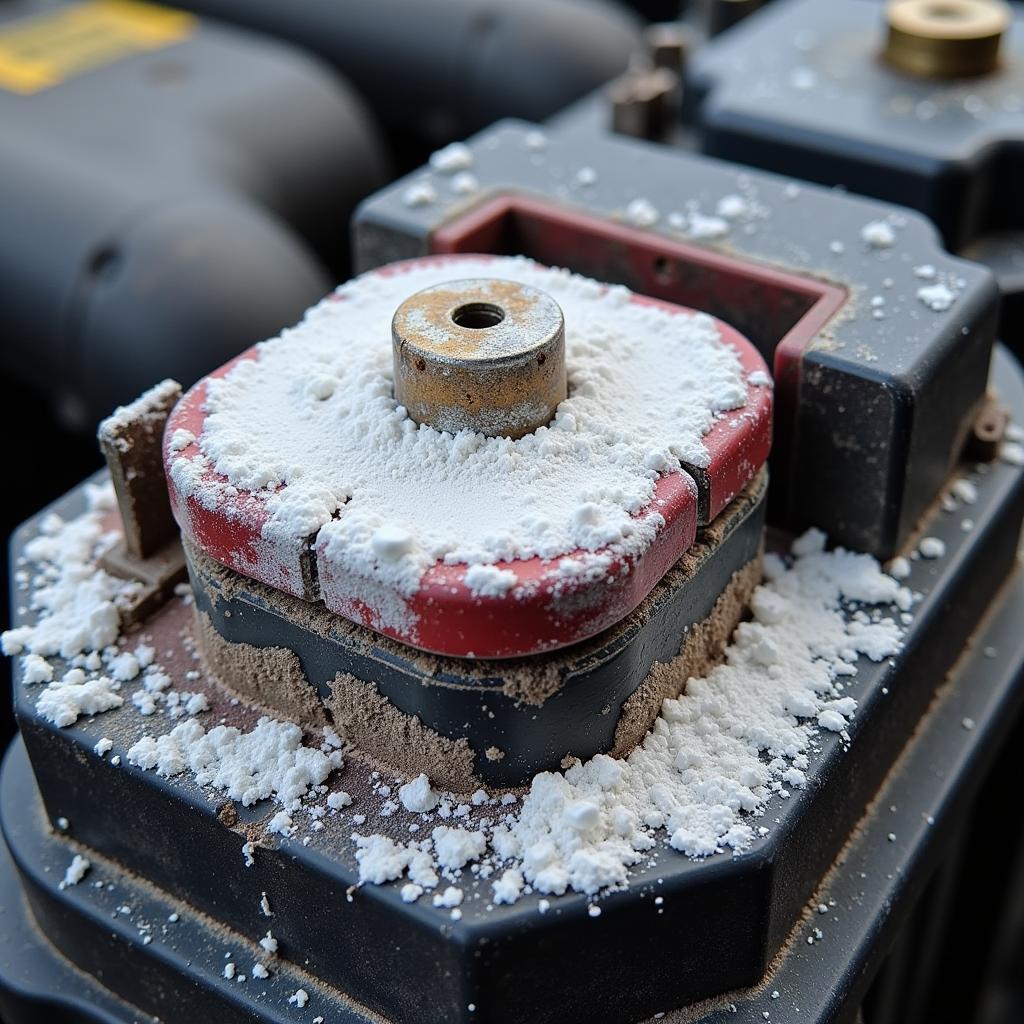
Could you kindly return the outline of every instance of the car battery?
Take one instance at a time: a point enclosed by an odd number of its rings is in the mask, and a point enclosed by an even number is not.
[[[1003,335],[1014,346],[1022,326],[1024,283],[1024,214],[1017,185],[1021,177],[1021,109],[1024,102],[1024,16],[1019,5],[986,0],[953,0],[952,4],[899,0],[886,6],[852,1],[780,0],[695,52],[687,67],[685,112],[705,153],[825,184],[840,186],[922,211],[935,223],[950,250],[987,263],[997,275],[1004,295]]]
[[[354,203],[386,180],[386,159],[372,119],[353,89],[312,59],[280,43],[163,7],[112,0],[67,4],[17,0],[0,10],[0,220],[5,227],[0,245],[4,374],[50,399],[65,425],[87,431],[113,407],[167,374],[190,383],[255,341],[289,324],[346,270],[345,226]]]
[[[591,139],[505,122],[364,203],[353,226],[363,274],[315,307],[296,328],[233,359],[185,393],[168,381],[104,421],[99,432],[118,502],[92,480],[28,522],[13,538],[15,626],[3,643],[17,659],[15,699],[22,735],[3,768],[0,814],[10,860],[0,870],[4,906],[41,929],[0,961],[4,1008],[62,1005],[86,1019],[125,1019],[493,1021],[694,1020],[834,1019],[856,999],[880,955],[871,941],[890,907],[912,898],[925,862],[1020,706],[1022,585],[1015,572],[1024,490],[1021,371],[994,339],[997,292],[988,271],[944,253],[923,217],[886,205],[623,139]],[[775,721],[783,736],[812,738],[797,719],[818,716],[812,743],[785,756],[766,738],[733,789],[723,774],[702,780],[699,814],[672,805],[673,773],[700,775],[699,736],[739,757],[741,732],[714,732],[729,703],[758,719],[756,692],[712,693],[713,672],[781,678],[800,644],[776,645],[759,630],[785,621],[787,566],[777,552],[814,522],[852,550],[829,552],[813,530],[792,545],[808,587],[792,626],[810,652],[837,643],[832,678],[791,694]],[[674,819],[671,844],[637,838],[635,812],[564,795],[566,785],[611,789],[624,772],[650,773],[644,835]],[[540,801],[537,829],[562,821],[566,836],[532,843],[518,869],[512,831]],[[659,776],[653,752],[685,715],[682,698],[699,702],[689,739]],[[847,622],[824,566],[846,565]],[[933,771],[938,749],[958,770]],[[888,576],[866,552],[892,560]]]

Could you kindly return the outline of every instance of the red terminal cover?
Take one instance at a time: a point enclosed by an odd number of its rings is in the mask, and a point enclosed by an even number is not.
[[[177,459],[193,460],[201,454],[197,441],[172,451],[171,438],[182,429],[199,439],[204,428],[207,381],[226,375],[240,360],[260,358],[254,346],[197,383],[181,400],[168,421],[164,443],[164,457],[173,512],[184,537],[216,562],[295,597],[323,601],[329,610],[411,646],[442,655],[481,658],[516,657],[549,651],[581,641],[611,626],[634,610],[695,540],[699,523],[712,520],[755,476],[767,459],[771,441],[772,389],[748,383],[747,406],[722,415],[703,440],[711,461],[706,469],[667,474],[656,482],[654,501],[637,515],[658,511],[664,520],[651,545],[637,557],[614,555],[597,571],[569,578],[556,570],[561,560],[595,553],[573,552],[551,560],[535,558],[498,563],[498,567],[515,573],[518,581],[503,597],[474,595],[463,581],[468,566],[437,563],[426,571],[416,592],[407,597],[375,581],[361,580],[358,590],[367,600],[356,599],[315,538],[282,540],[265,537],[262,530],[269,517],[262,495],[240,491],[209,506],[178,489],[170,465]],[[718,321],[721,339],[738,353],[746,375],[768,372],[762,358],[750,342],[728,324]],[[388,277],[424,262],[461,262],[463,255],[424,257],[375,270]],[[403,602],[403,614],[382,621],[370,601]],[[688,308],[634,294],[632,301],[657,305],[672,312],[691,313]],[[228,482],[208,467],[202,468],[203,480]]]

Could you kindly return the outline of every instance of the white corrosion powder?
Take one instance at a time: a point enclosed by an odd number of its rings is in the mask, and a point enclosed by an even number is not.
[[[888,248],[893,246],[896,240],[896,234],[891,224],[884,220],[876,220],[864,225],[860,232],[862,240],[872,248]]]
[[[36,708],[42,716],[62,728],[73,725],[80,715],[93,715],[119,707],[123,704],[123,698],[116,692],[119,684],[104,676],[79,682],[65,682],[51,683],[38,698]]]
[[[813,727],[801,721],[828,712],[847,720],[857,706],[852,699],[837,696],[836,677],[852,674],[859,653],[878,661],[898,650],[900,630],[891,619],[842,614],[841,600],[910,606],[910,594],[866,556],[843,551],[824,552],[824,536],[814,530],[794,543],[795,563],[789,568],[777,556],[766,557],[766,582],[756,590],[751,603],[753,619],[738,626],[724,662],[703,679],[691,679],[682,697],[666,701],[651,733],[625,762],[601,755],[562,774],[546,773],[536,776],[516,821],[493,835],[500,854],[513,859],[535,891],[559,894],[568,888],[589,893],[626,881],[627,869],[654,845],[654,831],[665,829],[672,847],[692,856],[706,856],[727,847],[743,851],[755,836],[747,815],[762,811],[771,793],[785,784],[801,786]]]
[[[674,314],[630,301],[630,292],[517,258],[466,258],[455,265],[423,266],[394,275],[365,274],[310,311],[301,324],[259,347],[259,359],[242,361],[225,378],[210,381],[200,466],[179,456],[172,469],[179,487],[213,507],[238,488],[261,493],[271,514],[263,529],[265,538],[296,542],[317,533],[337,570],[413,593],[425,569],[438,560],[474,565],[537,556],[554,558],[579,548],[642,552],[651,542],[662,517],[632,518],[651,501],[657,477],[686,463],[706,467],[709,458],[701,439],[721,414],[746,404],[746,385],[737,353],[721,343],[715,320],[703,314]],[[516,441],[463,432],[454,436],[414,423],[392,397],[391,317],[403,298],[444,280],[486,277],[519,281],[547,291],[564,310],[570,398],[562,403],[552,424]],[[227,476],[229,484],[201,481],[204,464]],[[487,577],[482,593],[498,593],[504,580]]]
[[[86,858],[76,853],[68,866],[63,879],[59,884],[59,888],[63,890],[69,887],[77,885],[85,876],[91,867],[91,862]]]
[[[39,614],[36,624],[5,631],[2,637],[3,652],[9,655],[27,652],[41,656],[58,654],[67,660],[83,652],[99,651],[113,643],[119,635],[120,616],[114,600],[138,589],[138,585],[124,581],[96,568],[94,558],[103,538],[102,511],[112,496],[112,491],[91,491],[98,507],[68,523],[55,514],[48,515],[41,524],[39,535],[26,544],[24,551],[26,559],[40,568],[32,593],[31,606]],[[27,667],[34,677],[40,677],[40,665],[32,661]]]
[[[428,812],[434,809],[439,801],[439,796],[433,789],[428,778],[425,774],[420,774],[417,778],[402,786],[397,793],[402,804],[408,811],[416,813]]]
[[[262,717],[252,731],[243,732],[237,728],[219,725],[207,732],[196,720],[190,719],[161,736],[146,735],[128,750],[128,761],[143,769],[156,769],[161,776],[172,777],[190,769],[199,785],[209,785],[246,806],[270,797],[289,810],[294,810],[310,788],[321,784],[333,768],[342,766],[341,755],[337,750],[326,756],[321,750],[302,745],[302,731],[298,726]]]
[[[488,857],[484,867],[506,866],[492,886],[495,903],[515,902],[528,883],[534,892],[560,894],[570,889],[590,894],[626,883],[630,867],[646,859],[662,831],[672,847],[693,858],[746,849],[755,837],[754,818],[763,813],[770,797],[806,785],[807,753],[819,729],[844,733],[857,701],[841,694],[842,678],[854,674],[860,654],[879,661],[899,650],[902,630],[889,616],[848,605],[892,605],[904,611],[912,605],[912,593],[881,570],[873,558],[840,549],[827,553],[822,533],[812,530],[794,543],[792,565],[771,554],[765,561],[766,580],[751,598],[752,620],[738,626],[723,662],[704,678],[691,678],[683,695],[666,703],[644,743],[623,761],[602,754],[563,773],[537,774],[518,812],[486,834],[439,826],[432,833],[435,860],[450,878],[470,861]],[[382,835],[356,838],[362,881],[398,879],[422,848],[406,847]]]

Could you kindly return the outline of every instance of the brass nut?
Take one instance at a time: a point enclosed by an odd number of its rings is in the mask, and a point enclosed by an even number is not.
[[[495,279],[468,279],[437,285],[414,294],[399,306],[392,321],[395,398],[415,421],[453,434],[465,428],[491,436],[519,438],[550,422],[560,402],[567,398],[563,314],[557,303],[543,291],[517,282]]]
[[[972,77],[992,72],[998,65],[1001,40],[1013,17],[1008,5],[1000,0],[892,0],[887,7],[888,36],[884,52],[885,60],[896,69],[916,76],[938,78]]]

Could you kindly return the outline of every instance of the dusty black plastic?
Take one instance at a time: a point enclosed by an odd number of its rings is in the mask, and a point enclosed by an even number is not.
[[[504,116],[542,120],[619,74],[642,45],[637,20],[615,0],[590,0],[585,5],[569,0],[517,0],[513,7],[501,0],[349,0],[342,6],[331,0],[291,0],[286,5],[270,0],[184,0],[176,6],[266,33],[305,48],[332,65],[357,87],[400,146],[434,146],[471,133]]]
[[[354,203],[386,179],[385,158],[372,121],[360,99],[333,73],[282,43],[197,20],[191,36],[167,48],[129,55],[27,96],[0,89],[0,331],[0,366],[11,380],[32,382],[59,404],[65,420],[88,430],[114,407],[167,375],[188,384],[248,346],[294,323],[346,270],[345,226]],[[0,6],[0,25],[64,6],[35,0],[13,0]]]
[[[1014,21],[1003,39],[1001,64],[994,74],[953,82],[917,78],[892,69],[879,56],[885,36],[884,7],[859,0],[779,0],[764,11],[699,50],[687,66],[687,112],[708,154],[830,185],[841,184],[853,190],[920,210],[933,220],[951,249],[987,259],[982,239],[989,234],[1016,232],[1018,254],[1024,237],[1024,117],[1019,105],[1024,94],[1024,11],[1013,3]],[[1008,294],[1018,296],[1021,289],[1018,255],[1017,272],[1000,275]],[[1009,319],[1003,322],[1002,336],[1017,347]],[[1021,326],[1020,308],[1009,308],[1013,328]]]
[[[539,771],[557,770],[568,751],[584,760],[613,748],[622,705],[648,675],[655,661],[667,662],[679,653],[682,637],[708,616],[732,576],[757,555],[763,543],[765,484],[762,479],[749,498],[745,495],[720,515],[727,523],[717,544],[701,544],[692,559],[697,567],[683,580],[670,574],[657,586],[639,613],[559,655],[568,657],[560,690],[538,706],[504,693],[505,674],[544,657],[490,662],[418,658],[413,650],[382,638],[368,646],[366,630],[339,629],[323,635],[294,623],[264,587],[246,588],[243,578],[233,577],[230,598],[223,595],[217,581],[192,562],[189,567],[197,606],[209,615],[214,627],[227,641],[261,647],[284,647],[297,653],[306,675],[324,697],[330,696],[330,685],[340,671],[371,683],[400,712],[417,717],[430,729],[453,740],[468,736],[475,751],[474,772],[485,784],[498,787],[524,785]],[[500,760],[489,760],[484,752],[493,746],[505,752]]]
[[[772,175],[604,133],[551,128],[543,151],[531,146],[531,126],[503,122],[470,141],[481,192],[469,199],[453,196],[448,178],[425,169],[380,192],[360,206],[354,225],[355,256],[360,270],[430,252],[434,233],[479,203],[497,195],[522,194],[614,223],[623,221],[630,200],[645,197],[660,214],[650,237],[679,238],[668,223],[669,214],[697,196],[707,214],[724,195],[754,193],[772,215],[753,223],[749,232],[738,226],[718,248],[729,255],[842,285],[850,293],[845,305],[812,340],[802,359],[794,434],[774,451],[787,457],[788,470],[773,460],[768,521],[798,530],[814,524],[848,546],[887,558],[904,542],[953,466],[974,408],[983,396],[998,312],[998,291],[988,270],[944,253],[929,222],[912,212],[809,185],[798,187]],[[911,268],[925,263],[964,282],[953,308],[941,314],[926,308],[915,296],[921,282]],[[860,237],[866,223],[895,214],[906,217],[893,250],[869,250]],[[402,198],[412,180],[431,180],[440,196],[436,203],[411,209]],[[629,262],[608,260],[597,277],[637,287]],[[885,319],[874,319],[869,302],[876,295],[886,298]],[[777,339],[752,336],[770,363]],[[581,185],[576,172],[590,167],[597,180]],[[700,307],[730,321],[728,303],[718,308]],[[776,428],[785,415],[777,392]],[[845,242],[842,253],[829,248],[835,238]],[[569,258],[570,269],[594,272]],[[885,285],[895,277],[899,288]]]
[[[254,868],[241,868],[240,835],[219,822],[216,801],[185,779],[169,780],[95,757],[90,751],[121,711],[59,731],[38,717],[31,688],[16,686],[17,714],[49,818],[69,817],[76,839],[253,940],[267,930],[258,908],[262,891],[275,909],[273,927],[286,957],[300,956],[309,971],[374,1009],[401,1020],[581,1022],[596,1019],[626,1021],[757,982],[778,950],[980,621],[1013,570],[1024,503],[1024,470],[997,462],[975,478],[980,497],[969,511],[975,527],[965,533],[960,517],[936,510],[922,527],[947,545],[944,559],[915,561],[908,585],[923,594],[900,654],[880,664],[862,664],[845,691],[859,701],[847,752],[840,737],[828,733],[811,757],[808,787],[772,804],[772,830],[745,855],[692,862],[662,845],[633,878],[630,890],[602,898],[600,918],[589,918],[583,895],[555,899],[548,914],[538,914],[536,894],[489,911],[472,894],[483,882],[466,877],[462,920],[453,921],[427,905],[402,903],[394,885],[347,891],[357,878],[350,843],[329,851],[286,838],[277,849],[259,849]],[[995,370],[1003,398],[1018,419],[1024,419],[1024,389],[1016,363],[1000,352]],[[79,491],[55,507],[67,516],[82,506]],[[15,556],[35,529],[35,519],[15,536]],[[250,808],[243,821],[267,819],[270,807]],[[652,900],[657,894],[665,900],[659,915]]]

